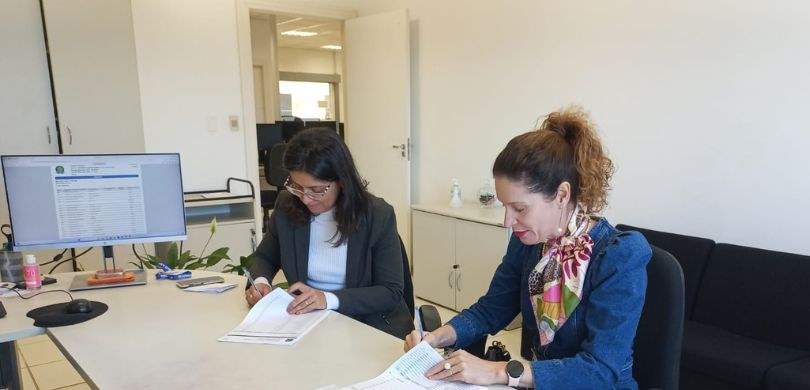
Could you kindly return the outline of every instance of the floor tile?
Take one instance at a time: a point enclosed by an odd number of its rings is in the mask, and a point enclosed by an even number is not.
[[[16,348],[16,353],[18,361],[18,366],[21,368],[27,367],[27,363],[26,362],[21,354],[19,345],[17,345]]]
[[[39,390],[51,390],[73,385],[83,383],[83,380],[70,363],[65,360],[29,367],[29,369]]]
[[[38,390],[32,378],[28,368],[22,368],[20,371],[20,381],[22,386],[22,390]]]
[[[59,349],[49,339],[48,341],[21,345],[19,349],[29,367],[66,359]]]
[[[17,340],[17,345],[23,345],[37,343],[46,341],[50,342],[50,339],[47,335],[44,334],[31,337],[30,337]]]
[[[91,387],[85,383],[81,383],[81,384],[71,386],[62,388],[62,389],[59,390],[91,390]]]

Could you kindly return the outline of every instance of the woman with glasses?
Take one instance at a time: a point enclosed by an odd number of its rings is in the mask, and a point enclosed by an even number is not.
[[[245,290],[247,303],[252,306],[272,289],[270,282],[280,269],[289,283],[289,292],[296,296],[287,309],[290,314],[300,314],[323,309],[335,310],[402,339],[414,328],[411,315],[404,298],[404,267],[394,211],[384,200],[369,193],[356,168],[349,150],[333,129],[309,129],[299,133],[290,140],[283,161],[289,175],[271,216],[267,232],[255,253],[251,269],[257,288]]]

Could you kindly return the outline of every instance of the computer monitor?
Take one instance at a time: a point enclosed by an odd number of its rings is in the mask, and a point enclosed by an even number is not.
[[[12,246],[18,251],[99,246],[105,247],[105,258],[112,245],[183,240],[187,238],[180,159],[179,153],[167,154],[48,155],[30,156],[1,156],[7,200],[13,235]]]
[[[283,141],[282,125],[279,123],[262,123],[257,125],[257,144],[258,150],[269,150],[274,145],[278,143],[282,143]]]

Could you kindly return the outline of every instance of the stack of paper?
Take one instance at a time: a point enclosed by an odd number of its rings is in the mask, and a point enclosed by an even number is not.
[[[396,390],[419,389],[446,390],[462,390],[487,389],[484,387],[457,382],[450,382],[429,380],[425,376],[426,371],[445,359],[429,345],[423,341],[410,350],[396,361],[382,374],[370,380],[343,388],[342,390]]]
[[[238,285],[234,283],[211,283],[213,284],[208,284],[190,287],[183,290],[186,291],[195,292],[214,293],[220,293],[232,289]]]
[[[329,310],[320,310],[298,315],[287,314],[286,308],[294,298],[282,289],[277,288],[262,298],[248,313],[242,322],[226,335],[218,339],[219,341],[232,342],[290,345],[294,344],[304,336],[329,314]]]

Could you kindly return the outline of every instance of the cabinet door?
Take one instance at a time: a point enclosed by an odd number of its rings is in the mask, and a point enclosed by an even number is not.
[[[58,143],[55,125],[46,52],[38,1],[20,0],[2,0],[0,4],[0,155],[25,154],[59,154]],[[10,222],[7,207],[4,180],[0,169],[0,223],[5,224]],[[39,250],[30,252],[36,255],[39,262],[44,263],[62,251],[52,250]],[[53,266],[46,266],[41,270],[46,273]]]
[[[144,142],[131,3],[127,0],[85,0],[79,1],[43,0],[52,70],[54,89],[63,153],[135,153],[144,151]]]
[[[455,220],[456,219],[418,211],[412,211],[412,242],[413,248],[414,288],[416,296],[450,308],[455,307],[455,295],[454,291],[455,281],[453,266],[455,262]]]
[[[495,270],[500,263],[505,253],[508,242],[506,228],[461,220],[456,220],[455,228],[456,244],[456,261],[459,267],[456,283],[456,309],[460,310],[470,306],[486,293]]]

